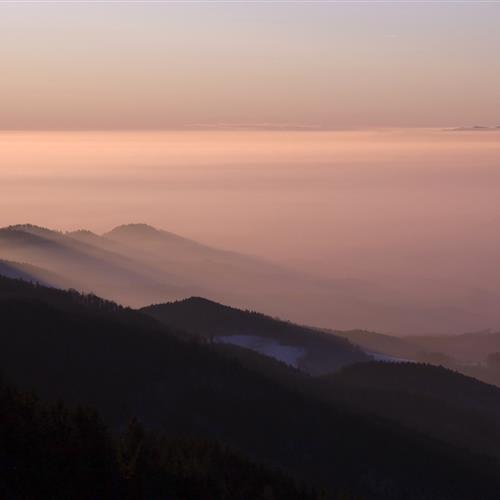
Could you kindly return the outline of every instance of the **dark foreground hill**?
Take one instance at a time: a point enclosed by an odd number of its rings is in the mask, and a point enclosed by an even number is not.
[[[146,307],[141,310],[170,327],[184,330],[212,341],[240,345],[281,360],[313,375],[332,373],[344,365],[371,360],[363,351],[344,339],[306,327],[280,320],[252,311],[246,311],[230,307],[199,297],[193,297],[189,299]]]
[[[297,381],[297,389],[219,351],[218,347],[181,339],[164,326],[141,313],[121,308],[111,302],[2,278],[0,282],[0,364],[7,378],[21,387],[36,389],[44,399],[60,399],[97,408],[107,424],[116,429],[124,429],[131,417],[137,417],[147,428],[161,430],[169,436],[184,436],[221,442],[254,461],[281,468],[296,479],[327,489],[331,498],[344,494],[349,498],[373,499],[446,500],[497,499],[500,488],[499,469],[495,460],[475,454],[367,413],[346,411],[342,406],[305,392]]]
[[[173,439],[163,435],[146,432],[136,420],[131,420],[125,429],[118,433],[112,433],[94,411],[83,408],[68,408],[61,404],[49,405],[40,402],[33,395],[16,391],[0,380],[0,498],[5,499],[37,498],[66,499],[97,499],[180,498],[190,500],[204,500],[208,498],[254,500],[258,499],[309,500],[316,498],[316,494],[298,487],[293,481],[282,473],[253,463],[219,443],[198,439]]]
[[[337,402],[346,404],[349,408],[371,413],[460,446],[500,458],[499,442],[500,438],[500,389],[496,387],[441,367],[414,363],[391,363],[371,362],[347,367],[334,374],[322,377],[320,382],[325,384],[324,388],[328,397]]]

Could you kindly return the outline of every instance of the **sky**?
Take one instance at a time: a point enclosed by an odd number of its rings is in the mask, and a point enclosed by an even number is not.
[[[484,125],[500,125],[500,4],[487,2],[237,2],[64,2],[0,2],[0,60],[3,68],[0,83],[0,130],[247,128],[332,129],[376,127],[408,127]]]

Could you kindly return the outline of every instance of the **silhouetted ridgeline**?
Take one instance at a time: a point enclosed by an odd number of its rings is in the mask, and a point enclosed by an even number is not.
[[[295,386],[285,377],[276,377],[266,364],[255,363],[256,353],[248,358],[220,352],[218,347],[181,339],[165,326],[139,312],[127,310],[106,301],[3,278],[0,282],[0,364],[8,380],[23,388],[36,390],[44,400],[62,399],[70,403],[95,407],[108,425],[117,430],[125,428],[132,417],[137,417],[147,428],[164,432],[170,440],[179,436],[221,442],[249,458],[274,469],[278,467],[298,480],[303,480],[319,489],[325,486],[331,499],[344,494],[349,498],[374,499],[450,499],[497,499],[500,488],[499,469],[495,460],[462,449],[368,413],[351,411],[306,386],[314,380],[292,369]],[[273,365],[273,370],[290,370],[284,364]],[[211,457],[206,467],[218,467]],[[57,432],[51,435],[57,444]]]
[[[220,302],[243,308],[249,308],[318,327],[330,325],[340,329],[361,328],[406,334],[427,331],[442,331],[447,333],[478,328],[477,316],[462,308],[416,306],[400,300],[391,293],[384,292],[385,286],[365,286],[356,280],[318,278],[254,257],[207,246],[172,233],[143,224],[125,224],[101,235],[85,230],[64,233],[28,224],[21,224],[0,228],[0,259],[31,264],[39,270],[33,270],[33,277],[54,286],[92,292],[130,306],[137,307],[195,296],[209,297]]]
[[[32,282],[36,282],[48,286],[56,286],[65,282],[66,285],[70,282],[53,273],[29,264],[0,260],[0,276]]]
[[[320,382],[325,384],[323,389],[328,398],[358,411],[367,412],[389,419],[451,443],[500,458],[500,427],[498,423],[500,416],[500,389],[441,367],[412,363],[393,363],[371,362],[347,367],[336,373],[321,378]]]
[[[412,360],[418,360],[423,350],[419,345],[413,343],[409,340],[405,338],[397,337],[376,332],[363,330],[350,330],[346,331],[334,330],[324,330],[327,332],[342,337],[359,346],[369,351],[376,353],[394,357]]]
[[[500,332],[486,331],[453,335],[418,336],[406,337],[401,338],[369,331],[355,330],[350,331],[326,330],[336,335],[343,337],[371,352],[385,356],[445,367],[449,369],[477,379],[500,387]]]
[[[295,366],[311,374],[316,375],[333,372],[344,365],[371,360],[361,349],[342,338],[313,329],[277,319],[252,311],[245,311],[230,307],[199,297],[193,297],[189,299],[146,307],[141,310],[168,326],[186,330],[201,337],[227,342],[244,342],[248,338],[247,346],[252,339],[269,339],[273,343],[259,342],[262,346],[262,353],[270,352],[271,356],[279,356],[281,350],[286,354],[286,347],[298,348],[298,352]]]
[[[500,352],[500,332],[496,332],[488,330],[449,336],[419,336],[411,337],[407,340],[420,347],[420,349],[429,352],[441,353],[445,356],[460,363],[474,364],[477,363],[487,363],[489,355],[496,352]]]

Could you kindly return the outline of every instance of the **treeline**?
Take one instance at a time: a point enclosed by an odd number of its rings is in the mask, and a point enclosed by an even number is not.
[[[155,328],[157,323],[153,318],[147,316],[129,307],[125,307],[113,301],[104,299],[92,293],[86,293],[73,289],[63,290],[27,280],[8,278],[0,275],[0,301],[30,301],[34,304],[44,304],[74,314],[82,314],[89,317],[111,318],[117,322],[138,328],[144,327]]]
[[[132,419],[122,432],[111,434],[95,411],[83,408],[70,408],[61,403],[50,405],[41,403],[33,394],[17,391],[0,380],[0,499],[50,498],[55,499],[165,499],[206,500],[210,499],[287,500],[311,500],[319,497],[314,492],[298,486],[282,472],[256,464],[217,442],[201,439],[172,437],[146,432],[136,419]]]
[[[193,297],[186,299],[168,303],[152,305],[141,309],[143,313],[157,319],[169,328],[180,329],[191,333],[202,338],[213,339],[219,336],[248,335],[268,338],[285,345],[300,347],[304,354],[297,360],[298,368],[312,375],[321,375],[332,372],[343,366],[371,360],[368,356],[358,347],[343,338],[311,328],[267,316],[254,311],[242,310],[227,306],[199,297]]]

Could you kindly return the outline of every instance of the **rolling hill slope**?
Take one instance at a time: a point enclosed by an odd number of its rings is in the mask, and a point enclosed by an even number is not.
[[[85,230],[64,233],[26,224],[0,228],[0,259],[25,262],[47,270],[59,276],[63,281],[57,285],[95,293],[134,307],[180,299],[192,296],[202,296],[237,307],[248,307],[273,316],[285,317],[302,324],[343,329],[362,328],[388,332],[414,333],[418,334],[428,331],[442,331],[449,333],[460,328],[475,329],[482,322],[476,315],[456,307],[424,307],[402,303],[397,292],[385,293],[380,283],[367,286],[355,280],[343,279],[325,279],[307,274],[250,256],[211,247],[144,224],[129,224],[118,227],[101,236]]]
[[[312,329],[269,317],[255,312],[240,310],[198,297],[194,297],[185,300],[146,307],[141,310],[170,327],[182,329],[215,342],[229,343],[254,350],[268,356],[276,358],[313,375],[317,375],[332,372],[345,365],[370,360],[363,351],[341,338]]]
[[[350,330],[346,331],[338,330],[327,330],[327,332],[346,339],[368,351],[379,354],[383,354],[392,357],[413,360],[419,359],[420,354],[424,349],[416,343],[415,344],[406,338],[402,338],[365,330]]]
[[[100,417],[92,409],[68,407],[60,403],[54,404],[43,403],[31,394],[18,391],[0,379],[0,496],[4,499],[39,498],[89,500],[100,498],[119,500],[125,499],[180,498],[188,500],[203,500],[207,498],[252,500],[271,497],[276,500],[313,500],[319,497],[314,491],[307,491],[281,472],[250,461],[222,444],[205,440],[174,438],[148,432],[133,418],[121,432],[111,432]]]
[[[462,363],[482,363],[486,362],[489,355],[495,353],[500,353],[500,332],[490,331],[482,331],[476,332],[445,336],[414,336],[409,338],[409,341],[423,349],[433,352],[440,352]]]
[[[0,337],[0,365],[6,377],[22,387],[37,389],[43,398],[64,400],[96,406],[108,423],[119,428],[134,414],[150,428],[162,429],[171,434],[182,434],[220,440],[255,460],[282,467],[297,478],[328,487],[331,494],[345,493],[355,497],[379,499],[494,499],[500,487],[496,462],[366,414],[346,411],[343,407],[302,391],[293,389],[281,381],[264,375],[239,359],[233,359],[217,351],[218,347],[181,339],[152,318],[99,299],[2,278],[0,282],[0,315],[2,322]]]
[[[500,440],[500,389],[496,387],[441,367],[414,363],[391,363],[371,362],[347,367],[334,374],[322,377],[321,382],[325,384],[325,393],[336,402],[345,404],[351,409],[371,413],[433,436],[481,453],[487,453],[500,459],[498,444]]]

